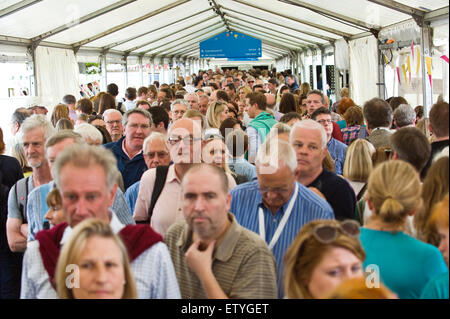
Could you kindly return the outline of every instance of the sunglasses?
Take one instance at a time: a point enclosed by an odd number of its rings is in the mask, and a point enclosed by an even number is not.
[[[340,225],[327,225],[317,226],[313,231],[313,235],[320,243],[324,244],[328,244],[333,243],[337,239],[339,230],[342,233],[351,237],[358,237],[360,234],[360,227],[359,223],[353,220],[346,220],[341,222],[340,221]]]

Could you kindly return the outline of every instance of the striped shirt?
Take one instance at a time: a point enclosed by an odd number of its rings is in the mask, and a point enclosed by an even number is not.
[[[228,214],[231,224],[223,238],[213,252],[212,267],[213,274],[224,292],[230,299],[273,299],[277,297],[276,268],[274,257],[263,240],[253,233],[238,224],[232,214]],[[195,273],[191,271],[186,262],[185,255],[192,243],[192,232],[184,220],[171,226],[166,234],[165,239],[171,255],[183,299],[203,299],[207,298],[202,284]]]
[[[178,284],[173,266],[167,246],[162,242],[158,242],[149,248],[131,262],[131,270],[136,284],[138,299],[180,299],[180,293]],[[44,267],[39,248],[39,241],[33,241],[28,246],[24,256],[22,272],[21,289],[21,299],[58,299],[57,293],[50,282],[48,274]],[[117,233],[124,227],[113,212],[110,225],[114,232]],[[72,231],[72,227],[67,227],[64,232],[61,244],[66,243]]]
[[[296,182],[298,186],[298,194],[293,207],[292,212],[278,240],[272,250],[277,263],[278,297],[282,298],[284,294],[283,287],[283,271],[284,265],[283,260],[285,252],[289,247],[302,227],[306,224],[313,220],[320,219],[334,219],[334,214],[332,208],[326,201],[302,185]],[[231,191],[232,199],[230,211],[234,214],[239,224],[255,233],[259,234],[259,226],[258,211],[260,207],[263,209],[266,238],[266,244],[270,242],[288,206],[290,199],[274,214],[263,204],[262,196],[258,190],[258,181],[253,181],[239,185]]]

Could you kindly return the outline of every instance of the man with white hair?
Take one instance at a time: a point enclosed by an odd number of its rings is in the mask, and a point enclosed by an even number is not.
[[[144,141],[143,147],[143,151],[144,159],[148,169],[155,168],[161,165],[168,166],[171,160],[169,151],[167,147],[166,140],[166,136],[158,132],[152,132]],[[140,185],[140,181],[138,181],[129,187],[125,193],[126,200],[131,212],[134,212],[135,205],[138,195]]]
[[[83,124],[76,125],[73,131],[81,135],[88,145],[102,145],[103,137],[100,131],[94,126],[88,123],[81,123]]]
[[[322,125],[313,120],[303,120],[295,124],[292,128],[290,135],[290,141],[295,151],[297,160],[297,182],[309,188],[316,188],[323,194],[333,209],[337,220],[354,219],[356,198],[353,190],[346,180],[325,169],[322,164],[327,152],[327,134]]]
[[[199,108],[199,96],[195,93],[187,93],[184,97],[185,100],[189,103],[190,107],[190,109],[194,109],[198,110]]]
[[[171,103],[171,109],[170,113],[172,121],[169,127],[178,120],[181,119],[190,107],[189,103],[186,100],[182,99],[177,99]]]
[[[193,85],[193,80],[191,76],[189,75],[188,74],[185,78],[186,87],[185,85],[184,89],[189,93],[194,93],[196,88]]]
[[[7,237],[9,246],[12,252],[24,252],[27,246],[28,227],[27,212],[27,201],[28,195],[34,188],[52,181],[49,165],[45,155],[45,141],[56,131],[44,115],[33,115],[24,121],[21,128],[22,136],[22,143],[28,165],[32,168],[33,172],[31,176],[19,180],[10,190],[8,200],[8,216],[6,225]]]
[[[260,146],[256,159],[257,180],[238,185],[231,192],[232,199],[230,210],[235,216],[239,224],[258,234],[265,240],[275,257],[277,264],[277,272],[278,292],[279,298],[283,297],[283,259],[285,252],[291,244],[297,234],[304,225],[313,220],[320,219],[334,219],[333,210],[327,202],[311,191],[296,181],[297,173],[297,162],[294,149],[286,142],[275,138],[267,141]]]
[[[122,114],[120,111],[113,109],[107,109],[103,114],[103,119],[106,125],[107,126],[105,126],[111,137],[112,141],[112,142],[116,142],[120,139],[121,139],[123,135]]]

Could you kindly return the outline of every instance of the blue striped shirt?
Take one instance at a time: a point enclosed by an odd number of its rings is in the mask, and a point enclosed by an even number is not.
[[[284,296],[283,284],[283,262],[284,254],[295,238],[300,229],[306,224],[313,220],[320,219],[334,219],[334,214],[330,205],[323,199],[302,185],[296,182],[298,186],[298,195],[293,207],[292,212],[277,242],[274,246],[272,250],[277,263],[277,270],[278,294],[280,299]],[[255,233],[259,234],[259,224],[258,211],[260,207],[263,208],[266,237],[266,243],[270,242],[288,206],[290,199],[273,215],[269,209],[263,203],[262,197],[258,189],[258,181],[253,181],[236,186],[231,192],[232,198],[230,211],[234,214],[239,224]]]

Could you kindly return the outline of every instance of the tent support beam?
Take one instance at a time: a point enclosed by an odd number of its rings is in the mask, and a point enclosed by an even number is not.
[[[98,10],[89,14],[78,19],[75,19],[69,23],[67,23],[52,30],[44,33],[32,38],[32,41],[43,40],[59,33],[67,30],[80,24],[110,12],[121,7],[129,4],[137,0],[122,0],[104,8]]]
[[[25,0],[14,4],[1,10],[0,11],[0,18],[3,18],[9,15],[17,12],[30,6],[42,1],[43,0]]]

